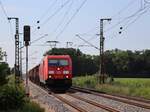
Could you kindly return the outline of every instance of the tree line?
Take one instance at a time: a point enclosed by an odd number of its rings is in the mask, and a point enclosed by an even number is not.
[[[115,49],[113,50],[109,50],[105,51],[104,55],[105,69],[106,73],[115,77],[150,77],[150,50],[134,51],[128,50],[124,51],[124,50]],[[51,55],[63,55],[67,54],[71,56],[73,65],[73,75],[76,76],[86,75],[90,75],[98,73],[100,61],[98,60],[101,58],[97,55],[89,55],[82,53],[79,49],[69,48],[53,48],[45,53],[44,55],[48,54]]]
[[[3,55],[1,47],[0,50],[0,85],[3,85],[7,83],[7,78],[5,78],[9,75],[7,74],[10,74],[10,69],[8,63],[2,61],[3,59]]]

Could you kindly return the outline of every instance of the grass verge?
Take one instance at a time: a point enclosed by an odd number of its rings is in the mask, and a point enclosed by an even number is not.
[[[142,78],[144,79],[140,78],[115,78],[113,82],[104,84],[99,84],[96,77],[94,76],[84,76],[73,78],[73,85],[79,86],[82,87],[86,87],[95,89],[100,91],[109,93],[125,95],[129,96],[142,97],[148,99],[150,99],[150,79]]]
[[[31,101],[27,102],[23,105],[23,107],[17,110],[19,111],[16,112],[44,112],[44,108],[41,108],[37,103],[33,102],[29,102]]]

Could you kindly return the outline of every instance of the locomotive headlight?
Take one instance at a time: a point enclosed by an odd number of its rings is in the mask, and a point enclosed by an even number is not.
[[[69,78],[68,74],[66,77],[67,78]]]
[[[54,74],[54,71],[49,71],[49,74]]]
[[[63,71],[63,74],[69,74],[69,71]]]
[[[49,74],[49,78],[52,78],[51,74],[50,76]]]

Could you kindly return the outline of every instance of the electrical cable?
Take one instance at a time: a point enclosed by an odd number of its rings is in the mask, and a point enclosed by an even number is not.
[[[133,14],[129,15],[131,16],[126,17],[114,25],[104,31],[105,32],[107,32],[113,29],[124,22],[125,21],[127,21],[127,24],[129,20],[130,22],[130,18],[132,18],[136,16],[138,15],[136,14],[138,14],[147,8],[145,7],[143,8],[141,10],[141,8]]]
[[[46,37],[47,36],[49,35],[47,34],[44,35],[30,42],[30,46],[34,46],[32,44]],[[24,46],[20,47],[22,48],[26,47]]]
[[[41,26],[43,26],[51,19],[58,13],[62,10],[60,9],[62,9],[71,1],[69,0],[68,0],[63,4],[52,14],[42,23],[41,24],[41,20],[36,21],[40,24],[38,26],[36,25],[33,26],[36,27],[35,30],[32,31],[33,35],[36,31],[36,30],[41,28]],[[54,1],[53,5],[55,3]],[[56,0],[56,1],[57,1],[58,0]]]
[[[77,34],[76,36],[80,39],[87,43],[88,44],[92,47],[93,47],[98,50],[100,50],[100,49],[86,40],[81,37]]]
[[[143,12],[139,15],[131,22],[123,29],[125,30],[134,23],[144,14],[149,10],[147,10]],[[150,10],[150,7],[149,8]]]
[[[72,1],[70,5],[64,15],[62,19],[56,27],[53,32],[54,33],[56,33],[57,30],[61,25],[64,21],[66,17],[69,13],[71,10],[71,8],[73,4],[73,0],[70,1]]]
[[[132,5],[135,3],[136,3],[137,0],[131,0],[129,3],[116,14],[113,16],[111,17],[114,18],[115,18],[115,16],[119,15],[126,10]],[[118,22],[118,23],[112,26],[105,31],[104,32],[108,31],[114,28],[115,27],[116,27],[121,24],[121,22],[124,22],[122,21],[120,22]],[[95,36],[91,37],[91,38],[87,40],[90,41],[91,39],[95,39],[93,37]],[[90,32],[96,29],[94,28],[96,27],[92,28]],[[88,33],[82,33],[84,34],[79,34],[82,35],[86,35]],[[98,28],[97,26],[96,28]],[[89,32],[88,30],[87,32]]]
[[[144,0],[144,3],[149,4],[150,4],[150,0]]]
[[[42,39],[42,38],[46,38],[44,37],[48,36],[48,34],[46,34],[42,36],[30,42],[32,43],[29,44],[32,44]]]
[[[91,42],[94,38],[95,40],[95,37],[97,37],[95,34],[86,41],[90,42],[89,41]],[[80,43],[84,45],[85,41],[84,43]],[[78,33],[78,35],[79,35],[79,34]]]
[[[150,9],[150,7],[147,7],[147,11],[146,9],[145,11],[140,13],[139,15],[135,16],[137,18],[135,18],[130,22],[129,20],[123,27],[125,28],[120,32],[123,32],[124,31],[134,23],[144,14]],[[116,37],[118,35],[113,36]]]
[[[52,6],[53,8],[58,0],[54,0],[54,3],[53,1],[51,5],[50,3],[50,5],[46,11],[44,11],[46,12],[42,14],[40,18],[37,22],[35,22],[37,23],[32,26],[35,30],[31,32],[34,33],[35,33],[35,32],[37,29],[38,25],[48,13],[50,10],[51,8],[52,10]]]
[[[42,15],[38,21],[41,21],[49,12],[55,5],[58,0],[54,0],[52,3],[51,5],[50,3],[50,5],[43,15]]]
[[[6,16],[7,19],[8,16],[2,3],[1,0],[0,0],[0,4],[5,16]]]
[[[56,37],[56,39],[62,34],[71,22],[80,10],[86,2],[88,0],[84,0],[79,7],[72,16],[69,20],[65,25],[61,31],[60,31]]]
[[[10,20],[8,20],[8,16],[4,7],[1,0],[0,1],[0,5],[5,16],[8,21],[10,28],[11,31],[10,32],[13,37],[13,30]]]
[[[115,16],[119,15],[123,12],[127,10],[130,6],[134,4],[137,0],[132,0],[124,7],[116,14],[111,17],[112,18],[113,18],[114,20]]]
[[[40,27],[43,26],[51,19],[62,9],[71,1],[69,0],[67,0],[64,4],[60,5],[62,6],[60,7],[51,15],[40,25]]]
[[[148,6],[138,10],[138,11],[135,12],[135,13],[125,18],[125,19],[123,19],[121,22],[119,22],[103,32],[105,32],[108,31],[121,24],[123,21],[128,20],[123,27],[125,27],[124,30],[121,31],[121,32],[127,29],[130,26],[134,23],[144,14],[148,11],[147,9],[150,8]],[[130,18],[134,18],[134,17],[137,17],[135,19],[131,21],[131,19]],[[94,39],[94,38],[91,38],[91,39]],[[87,40],[90,41],[90,40]],[[131,22],[130,21],[131,21]]]

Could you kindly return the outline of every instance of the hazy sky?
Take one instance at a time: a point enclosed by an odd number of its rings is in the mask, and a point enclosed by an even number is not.
[[[78,49],[78,45],[87,45],[87,44],[74,35],[78,34],[86,40],[89,40],[91,44],[95,45],[95,46],[99,47],[99,37],[95,34],[99,34],[100,20],[102,18],[112,18],[111,22],[104,21],[104,26],[105,48],[105,50],[110,49],[114,49],[116,48],[125,50],[127,49],[131,50],[135,50],[150,49],[150,36],[149,38],[150,32],[150,0],[148,0],[145,3],[144,0],[1,0],[1,1],[8,17],[18,17],[19,19],[20,33],[23,33],[23,25],[30,25],[32,33],[31,37],[31,41],[35,40],[44,35],[49,34],[40,40],[32,44],[29,49],[29,66],[31,67],[39,63],[42,58],[43,53],[51,47],[49,46],[43,46],[49,44],[45,42],[48,41],[56,40],[60,42],[56,47],[66,47],[66,42],[69,41],[73,42],[72,48],[73,47]],[[7,52],[8,56],[8,62],[12,67],[14,64],[14,41],[15,25],[15,21],[11,19],[11,25],[8,21],[1,4],[0,15],[0,47]],[[79,47],[81,51],[87,54],[99,54],[99,51],[97,49],[90,47]],[[120,27],[123,27],[121,35],[117,32],[121,31]],[[20,35],[21,42],[23,39],[22,35]],[[25,49],[23,49],[24,53],[23,54],[23,58],[25,55]],[[35,27],[40,26],[39,30]],[[37,24],[38,19],[40,23]]]

